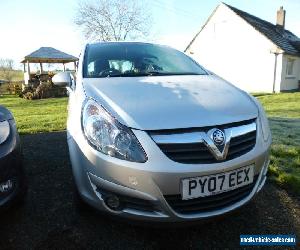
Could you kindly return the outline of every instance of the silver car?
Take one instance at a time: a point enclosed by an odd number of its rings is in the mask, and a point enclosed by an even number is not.
[[[215,75],[206,70],[185,54],[169,47],[147,43],[125,42],[105,42],[86,45],[80,57],[76,81],[69,73],[63,72],[54,76],[53,81],[56,85],[67,86],[69,94],[67,137],[74,178],[81,199],[97,209],[126,218],[144,220],[167,222],[191,221],[217,216],[231,211],[240,207],[252,199],[265,183],[269,160],[271,136],[267,118],[263,109],[256,99]]]

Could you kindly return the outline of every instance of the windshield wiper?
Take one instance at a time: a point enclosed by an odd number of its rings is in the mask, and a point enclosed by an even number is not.
[[[176,74],[176,72],[172,74],[177,75],[206,75],[206,73],[202,73],[190,72],[177,72]]]
[[[170,73],[169,72],[155,71],[146,71],[145,74],[147,74],[149,76],[154,76],[165,75],[169,75]]]
[[[148,73],[148,75],[154,75],[152,76],[163,75],[167,75],[165,76],[169,75],[171,76],[172,75],[205,75],[205,73],[201,74],[203,73],[189,72],[170,72],[154,71],[148,71],[144,73]]]

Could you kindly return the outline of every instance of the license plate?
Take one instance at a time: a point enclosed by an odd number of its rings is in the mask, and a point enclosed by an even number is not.
[[[253,182],[254,172],[254,165],[247,166],[237,169],[231,171],[218,174],[210,175],[206,176],[196,177],[185,179],[182,180],[182,200],[186,200],[201,197],[209,196],[236,189],[243,186],[247,185]]]

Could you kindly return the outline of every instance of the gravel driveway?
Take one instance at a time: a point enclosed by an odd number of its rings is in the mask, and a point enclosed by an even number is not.
[[[73,203],[71,166],[68,157],[65,131],[55,133],[46,133],[22,136],[25,160],[25,167],[28,175],[29,189],[25,204],[16,210],[0,215],[0,249],[101,249],[105,248],[122,249],[157,249],[164,248],[185,249],[238,248],[240,234],[295,234],[300,236],[300,214],[299,197],[292,197],[284,191],[268,183],[260,194],[250,203],[237,212],[219,220],[187,228],[176,227],[162,228],[147,228],[110,219],[92,210],[84,214],[78,213]]]

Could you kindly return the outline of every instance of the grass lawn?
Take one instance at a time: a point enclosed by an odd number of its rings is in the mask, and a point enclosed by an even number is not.
[[[266,94],[259,94],[255,95],[262,103],[268,115],[272,132],[273,140],[271,152],[271,162],[269,172],[271,179],[281,186],[300,194],[300,92],[296,93]],[[0,103],[10,109],[16,118],[18,129],[21,134],[64,130],[66,128],[67,106],[67,98],[53,98],[41,100],[28,101],[11,95],[0,96]]]
[[[295,93],[287,93],[268,95],[258,95],[257,97],[263,105],[268,115],[271,128],[273,141],[271,151],[271,162],[269,170],[270,178],[274,180],[278,184],[288,190],[292,190],[300,195],[300,92]]]
[[[66,128],[67,108],[67,98],[53,98],[38,100],[31,101],[19,98],[15,96],[9,95],[0,96],[0,104],[3,105],[12,111],[17,123],[18,129],[20,134],[29,133],[44,132],[64,130]]]

